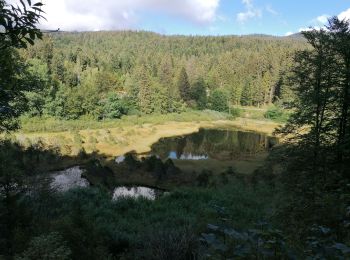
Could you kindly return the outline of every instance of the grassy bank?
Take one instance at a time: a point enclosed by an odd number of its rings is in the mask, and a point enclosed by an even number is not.
[[[160,114],[156,114],[137,116],[136,115],[130,116],[124,116],[120,119],[98,121],[87,118],[72,120],[61,120],[54,118],[43,118],[35,117],[33,118],[21,117],[21,133],[44,132],[59,132],[88,129],[98,129],[122,127],[142,125],[145,124],[160,124],[166,122],[189,122],[210,121],[230,119],[233,117],[227,114],[209,110],[204,111],[191,111],[182,113]]]
[[[188,122],[221,121],[234,120],[235,124],[239,123],[239,126],[255,131],[252,127],[252,123],[255,123],[259,128],[262,125],[277,124],[281,124],[285,122],[290,113],[289,111],[281,110],[273,106],[270,107],[260,108],[237,106],[231,111],[231,115],[224,113],[210,110],[198,111],[190,111],[182,113],[160,114],[156,114],[137,116],[124,116],[120,119],[95,121],[97,120],[85,118],[74,120],[60,120],[56,118],[48,117],[49,118],[41,117],[22,117],[20,133],[49,132],[62,132],[78,130],[114,128],[118,127],[139,126],[149,124],[155,125],[167,122]],[[271,132],[270,127],[267,131],[261,130],[264,132]],[[239,119],[238,121],[233,119]]]
[[[232,114],[237,116],[238,117],[257,120],[269,120],[278,123],[286,123],[292,112],[291,110],[284,109],[278,106],[272,105],[268,106],[261,107],[239,106],[234,106],[232,109]]]
[[[41,143],[44,147],[58,148],[63,155],[76,155],[83,150],[89,153],[95,152],[105,156],[115,156],[122,155],[128,152],[133,151],[140,153],[149,152],[152,144],[156,142],[161,138],[189,134],[197,131],[201,128],[212,128],[239,129],[264,133],[271,134],[279,124],[267,121],[262,121],[238,118],[234,120],[201,121],[189,122],[178,122],[170,121],[157,124],[140,124],[114,127],[99,129],[74,130],[61,132],[43,132],[21,133],[14,134],[12,138],[25,146]]]
[[[252,131],[270,134],[280,125],[270,120],[258,120],[246,118],[229,118],[227,114],[210,111],[203,111],[180,114],[156,115],[145,116],[140,118],[134,117],[125,117],[120,120],[98,122],[81,120],[75,121],[60,121],[52,119],[33,119],[33,121],[24,121],[22,130],[10,137],[15,141],[26,147],[32,146],[39,147],[46,149],[59,151],[61,155],[76,158],[81,158],[80,154],[85,153],[89,154],[93,153],[104,160],[114,162],[115,157],[131,151],[138,153],[145,153],[150,151],[151,145],[162,138],[190,134],[196,132],[201,128],[241,129],[245,131]],[[224,168],[233,167],[239,172],[243,174],[248,174],[252,172],[262,164],[268,154],[263,154],[252,160],[248,160],[237,162],[205,162],[197,172],[200,172],[205,169],[220,173]],[[175,164],[185,172],[192,174],[194,167],[192,161],[176,161]],[[70,166],[75,162],[70,159],[68,161]],[[44,132],[38,130],[48,130]]]

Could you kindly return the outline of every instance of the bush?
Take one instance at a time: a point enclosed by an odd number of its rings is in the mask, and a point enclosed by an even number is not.
[[[33,238],[30,243],[28,249],[24,252],[22,257],[17,257],[16,260],[33,260],[40,259],[47,260],[52,259],[63,260],[70,259],[71,254],[71,250],[67,246],[61,235],[55,232],[46,235],[42,235],[38,237]]]
[[[272,105],[267,110],[264,115],[265,118],[278,121],[286,122],[288,118],[288,114],[282,108],[278,106]]]
[[[217,89],[213,91],[210,97],[210,108],[213,110],[217,111],[224,112],[228,111],[228,101],[227,103],[228,98],[227,93],[224,91],[220,89]]]
[[[176,229],[168,230],[163,230],[155,231],[146,235],[143,239],[145,242],[141,248],[137,252],[138,258],[147,259],[161,260],[166,259],[178,260],[187,259],[193,259],[193,257],[196,253],[198,246],[198,241],[193,230],[190,228],[180,228]]]
[[[212,172],[207,170],[204,170],[197,176],[196,181],[198,186],[201,187],[207,187],[209,185],[210,179],[212,176]]]
[[[134,170],[138,168],[139,168],[140,164],[140,163],[137,159],[135,155],[135,153],[131,152],[126,154],[125,153],[125,158],[124,160],[125,166],[126,164],[129,169],[130,170]]]
[[[233,117],[240,117],[242,113],[242,110],[241,109],[232,107],[230,110],[230,115]]]
[[[103,118],[115,119],[115,118],[119,119],[123,115],[129,114],[128,113],[129,107],[125,100],[121,98],[115,93],[109,93],[108,97],[104,100],[101,103],[102,107],[102,111],[103,111],[100,117]]]

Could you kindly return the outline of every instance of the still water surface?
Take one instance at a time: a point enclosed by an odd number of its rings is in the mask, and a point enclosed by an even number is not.
[[[198,161],[212,159],[222,161],[238,161],[253,157],[261,152],[266,152],[273,146],[278,143],[277,139],[263,134],[250,132],[228,130],[208,129],[200,129],[199,132],[187,135],[160,139],[158,142],[152,145],[151,150],[147,155],[155,155],[164,160],[169,158],[175,160],[193,160]],[[88,187],[89,183],[86,179],[82,177],[83,170],[78,166],[61,171],[55,172],[50,175],[51,179],[51,187],[58,191],[66,191],[72,188],[79,187]],[[154,200],[165,192],[155,189],[141,186],[127,187],[115,187],[112,197],[114,201],[123,198],[144,198]],[[120,156],[116,158],[116,163],[122,163],[126,157]]]
[[[61,171],[55,172],[50,175],[52,181],[51,182],[51,187],[55,190],[63,192],[68,190],[72,188],[81,187],[87,187],[89,186],[89,182],[84,178],[82,176],[83,170],[78,166],[74,166],[76,167],[69,168]]]
[[[157,143],[153,144],[150,154],[158,156],[162,159],[191,160],[203,160],[214,159],[224,161],[238,160],[253,156],[263,151],[267,151],[279,141],[276,138],[267,136],[268,135],[251,132],[211,129],[200,129],[199,132],[183,136],[166,138],[160,139]]]
[[[51,188],[57,191],[62,192],[68,191],[69,189],[81,187],[82,188],[90,186],[89,182],[84,178],[82,176],[83,170],[79,166],[75,166],[61,171],[55,172],[50,175],[51,182],[50,183]],[[122,186],[120,187],[116,187],[113,192],[112,199],[116,200],[124,198],[136,198],[134,199],[142,198],[152,200],[154,200],[163,194],[164,192],[160,190],[152,188],[139,186],[135,186],[131,187]]]
[[[116,200],[124,198],[133,198],[137,199],[138,198],[142,198],[152,200],[154,200],[164,194],[164,192],[160,190],[152,188],[139,186],[129,187],[124,187],[118,187],[114,189],[113,196],[113,200]]]

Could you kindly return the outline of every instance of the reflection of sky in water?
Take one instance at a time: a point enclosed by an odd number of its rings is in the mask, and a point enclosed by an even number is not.
[[[77,166],[65,170],[54,173],[51,176],[52,179],[51,186],[53,189],[64,192],[72,188],[79,187],[88,187],[89,185],[88,181],[85,179],[81,177],[81,175],[83,171],[79,166]]]
[[[171,151],[168,156],[168,158],[172,159],[189,160],[207,160],[209,158],[208,155],[197,155],[190,153],[185,153],[180,155],[182,156],[178,157],[177,154],[177,152],[173,151]]]
[[[200,131],[192,134],[179,137],[164,138],[153,144],[150,152],[137,155],[138,159],[154,156],[163,160],[169,159],[176,160],[191,160],[196,161],[212,159],[223,161],[241,159],[253,156],[258,153],[263,151],[267,151],[279,141],[275,138],[269,137],[263,134],[231,130],[201,129]],[[118,165],[125,161],[125,156],[117,156],[115,161]]]
[[[113,200],[116,200],[120,198],[138,198],[142,197],[146,199],[153,200],[156,198],[156,194],[155,190],[150,188],[144,187],[116,187],[113,194]]]
[[[200,131],[192,134],[178,137],[173,137],[160,139],[157,143],[153,144],[151,153],[158,155],[164,160],[168,158],[175,160],[203,160],[212,159],[224,161],[231,160],[242,159],[253,156],[263,151],[267,151],[279,141],[275,138],[271,138],[266,135],[258,133],[231,130],[209,129],[201,129]]]
[[[119,156],[115,158],[117,159],[114,161],[118,164],[122,163],[123,161],[124,163],[125,157],[126,156],[121,155],[123,156]]]
[[[188,154],[182,154],[180,157],[181,160],[207,160],[209,157],[206,155],[195,155],[190,153]]]
[[[174,151],[170,151],[168,158],[173,159],[177,159],[177,153]]]

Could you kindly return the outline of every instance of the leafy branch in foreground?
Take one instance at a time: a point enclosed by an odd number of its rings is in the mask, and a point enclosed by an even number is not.
[[[41,7],[44,5],[40,2],[32,4],[30,0],[26,2],[20,0],[21,6],[9,5],[4,0],[0,0],[0,52],[1,50],[0,60],[0,132],[9,131],[19,128],[17,119],[27,108],[27,100],[25,97],[25,91],[32,90],[33,86],[37,86],[34,83],[35,77],[29,77],[28,68],[14,48],[26,48],[28,43],[33,45],[36,38],[42,38],[42,33],[37,27],[38,22],[43,17]]]
[[[42,32],[37,27],[38,22],[39,24],[40,19],[44,18],[42,14],[43,12],[42,8],[43,4],[39,2],[31,4],[31,0],[27,0],[24,3],[24,0],[20,0],[20,5],[13,5],[7,4],[4,0],[0,0],[0,51],[10,47],[22,48],[26,48],[28,43],[33,45],[36,38],[42,39]]]

